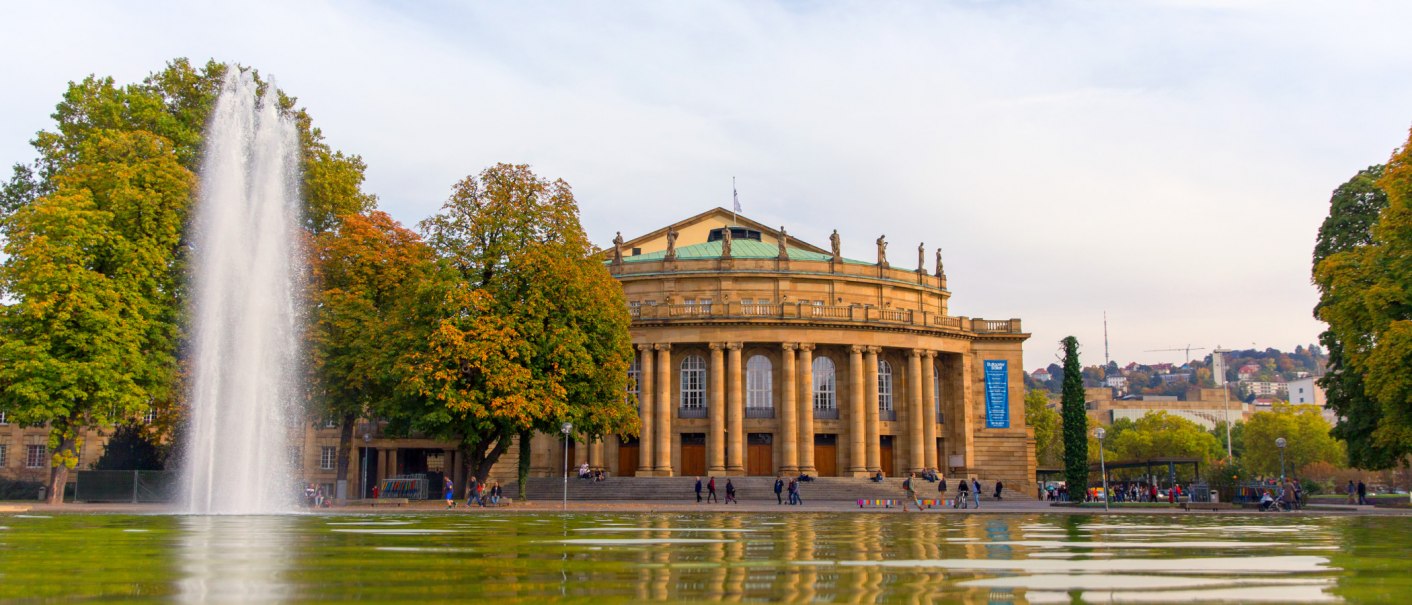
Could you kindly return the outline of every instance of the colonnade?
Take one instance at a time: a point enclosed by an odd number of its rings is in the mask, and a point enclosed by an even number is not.
[[[745,400],[741,342],[708,342],[710,354],[707,390],[707,473],[714,475],[745,475]],[[781,343],[780,385],[773,385],[780,459],[779,472],[818,474],[815,457],[814,360],[815,343]],[[673,426],[673,372],[677,371],[670,343],[637,344],[640,366],[638,389],[642,430],[637,475],[671,476],[673,440],[678,431]],[[878,362],[882,346],[849,346],[848,426],[839,426],[848,438],[849,464],[840,474],[864,477],[881,470]],[[937,415],[936,393],[931,383],[931,369],[936,368],[938,350],[907,349],[906,400],[895,402],[894,409],[904,412],[898,416],[908,448],[905,470],[940,469],[946,461],[938,459],[937,440],[943,427]],[[836,405],[843,406],[843,393],[839,391]],[[968,414],[958,414],[952,418],[964,422]],[[956,394],[965,399],[964,389]]]

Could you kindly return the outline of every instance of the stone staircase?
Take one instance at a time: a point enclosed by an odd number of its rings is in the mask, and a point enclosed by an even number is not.
[[[596,482],[569,477],[567,499],[577,501],[694,501],[694,477],[655,478],[651,477],[611,477],[605,481]],[[887,478],[883,483],[875,483],[865,478],[821,477],[813,481],[800,484],[800,493],[805,502],[828,501],[855,501],[859,499],[901,498],[903,478]],[[774,478],[762,476],[748,477],[730,477],[742,502],[757,501],[775,501],[773,490]],[[558,500],[563,496],[564,482],[562,477],[546,478],[528,479],[527,494],[530,500]],[[920,498],[936,498],[936,484],[917,479],[914,484]],[[724,499],[726,477],[716,477],[718,498]],[[503,489],[508,496],[517,493],[517,487],[513,483]],[[1007,490],[1006,498],[1026,499],[1024,495]],[[988,493],[982,500],[989,500]],[[955,495],[953,483],[951,495]]]

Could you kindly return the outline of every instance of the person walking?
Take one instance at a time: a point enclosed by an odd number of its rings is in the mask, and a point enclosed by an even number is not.
[[[466,507],[469,508],[476,499],[476,492],[479,484],[477,479],[473,474],[469,479],[467,487],[467,496]]]
[[[703,499],[702,494],[703,485],[700,476],[696,477],[694,489],[697,503],[701,503]]]
[[[946,494],[948,486],[944,474],[938,475],[938,496],[939,506],[944,506],[946,499]]]
[[[1003,483],[998,479],[995,484],[994,493],[994,499],[1001,500],[1002,498]]]
[[[725,503],[727,504],[736,503],[736,490],[731,479],[728,478],[725,489],[726,495]]]
[[[1356,491],[1357,489],[1358,503],[1360,505],[1368,505],[1369,503],[1367,496],[1367,488],[1365,483],[1360,480],[1357,484]]]
[[[908,477],[904,479],[902,486],[904,494],[904,498],[902,502],[903,513],[908,512],[909,503],[917,506],[918,512],[921,512],[921,508],[914,490],[912,482],[916,475],[915,473],[911,473]]]
[[[974,499],[974,507],[978,509],[980,508],[981,486],[977,477],[972,477],[972,492]]]
[[[783,499],[784,481],[782,476],[777,476],[773,486],[773,490],[777,498],[777,505],[783,505]]]
[[[1347,504],[1352,505],[1356,503],[1356,490],[1355,483],[1351,478],[1348,482],[1346,492],[1347,500]]]
[[[454,497],[453,482],[450,477],[444,477],[444,498],[447,505],[447,509],[453,509],[455,505]]]
[[[714,477],[709,477],[708,479],[707,488],[708,492],[706,500],[707,503],[714,501],[719,503],[716,492],[716,486]]]
[[[788,485],[789,499],[791,505],[802,505],[802,500],[800,493],[799,482],[795,479],[791,479]]]

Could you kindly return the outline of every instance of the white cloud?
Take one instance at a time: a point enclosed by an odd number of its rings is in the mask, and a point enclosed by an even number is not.
[[[1090,362],[1102,355],[1102,310],[1108,310],[1114,359],[1171,359],[1145,350],[1194,344],[1291,348],[1316,338],[1307,258],[1330,191],[1361,167],[1385,160],[1412,122],[1412,58],[1401,27],[1412,7],[1390,2],[1312,3],[1168,1],[1156,2],[759,3],[469,4],[244,3],[239,5],[34,3],[12,5],[0,29],[0,48],[14,59],[0,66],[8,91],[0,100],[0,159],[19,162],[31,156],[24,142],[46,123],[65,81],[96,72],[132,82],[176,55],[234,61],[259,67],[307,105],[333,145],[367,158],[370,188],[393,215],[410,224],[435,211],[455,180],[497,161],[524,162],[576,186],[586,226],[596,238],[641,232],[713,205],[729,205],[730,177],[737,176],[746,214],[817,242],[839,227],[848,255],[866,258],[878,233],[908,251],[918,240],[945,247],[955,313],[1022,318],[1033,333],[1027,366],[1047,364],[1059,338],[1072,333],[1082,340]]]

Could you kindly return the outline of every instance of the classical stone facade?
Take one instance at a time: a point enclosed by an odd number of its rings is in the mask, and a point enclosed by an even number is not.
[[[878,471],[893,475],[929,468],[1023,487],[1034,480],[1033,438],[1024,423],[1021,346],[1026,337],[1017,319],[983,320],[949,315],[945,271],[925,268],[926,252],[920,247],[916,270],[885,265],[885,240],[878,238],[878,261],[854,261],[721,209],[715,209],[629,241],[618,240],[604,255],[629,300],[636,359],[631,370],[642,423],[640,437],[609,437],[570,451],[571,465],[587,464],[620,476],[811,474],[825,476],[869,476]],[[983,364],[987,360],[1007,361],[1008,428],[986,428]],[[537,439],[532,468],[552,475],[564,453],[562,440]]]

